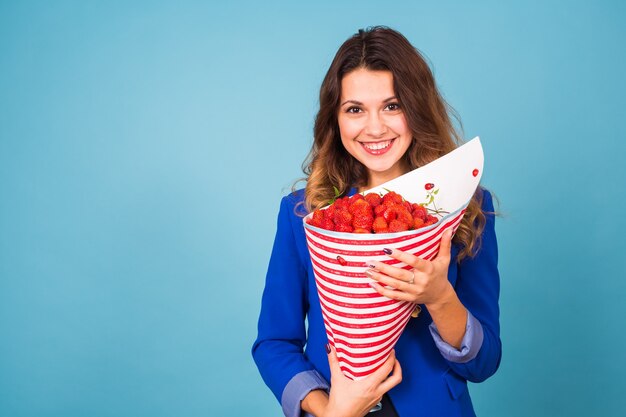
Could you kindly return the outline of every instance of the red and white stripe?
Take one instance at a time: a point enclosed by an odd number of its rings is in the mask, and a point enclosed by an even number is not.
[[[436,257],[443,231],[451,227],[456,230],[465,212],[465,207],[429,227],[411,231],[389,234],[360,234],[333,232],[311,226],[304,222],[306,235],[327,335],[330,343],[335,347],[341,368],[345,375],[352,379],[363,379],[382,365],[395,345],[407,323],[415,306],[409,302],[393,300],[379,294],[369,284],[374,281],[365,275],[366,261],[375,260],[406,269],[411,267],[384,254],[383,248],[393,248],[402,250],[428,260]],[[345,265],[339,264],[338,255],[345,259]]]

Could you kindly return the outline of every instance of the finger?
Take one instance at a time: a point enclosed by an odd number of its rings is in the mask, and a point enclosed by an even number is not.
[[[373,380],[382,382],[387,378],[392,371],[394,367],[394,363],[396,362],[395,351],[396,350],[392,350],[387,358],[383,364],[375,371],[370,376]]]
[[[366,262],[369,268],[365,273],[369,275],[369,271],[379,272],[389,277],[405,282],[409,282],[413,277],[413,272],[410,270],[386,264],[387,263],[371,260]],[[413,255],[408,254],[406,255],[414,257]]]
[[[330,343],[329,342],[326,346],[327,353],[328,355],[328,359],[330,370],[332,375],[340,375],[341,371],[335,348],[330,345]]]
[[[406,280],[393,278],[373,270],[366,271],[366,275],[379,283],[383,286],[389,286],[393,288],[398,290],[405,291],[409,290],[410,286],[411,285],[407,282],[411,279]],[[413,278],[413,274],[411,272],[410,277]]]
[[[373,282],[368,284],[380,294],[386,297],[394,300],[403,301],[413,302],[412,296],[406,292],[398,290],[386,288],[375,282]]]
[[[449,263],[451,255],[451,244],[453,232],[453,228],[451,227],[444,231],[441,241],[439,251],[435,259],[439,261],[443,261]]]
[[[379,385],[379,388],[383,393],[387,392],[397,385],[402,381],[402,370],[399,361],[395,358],[392,374]]]
[[[419,270],[426,270],[430,265],[430,261],[425,260],[409,253],[398,249],[389,249],[385,248],[383,250],[387,255],[412,267]],[[377,268],[379,264],[383,269],[385,266],[390,267],[389,265],[379,262],[372,261]]]

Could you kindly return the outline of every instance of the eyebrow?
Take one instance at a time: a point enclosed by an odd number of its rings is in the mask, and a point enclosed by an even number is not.
[[[363,105],[363,103],[355,100],[346,100],[345,102],[341,103],[341,107],[342,106],[348,103],[359,105]],[[392,96],[388,98],[384,100],[383,99],[383,103],[386,103],[394,100],[398,100],[396,96]]]

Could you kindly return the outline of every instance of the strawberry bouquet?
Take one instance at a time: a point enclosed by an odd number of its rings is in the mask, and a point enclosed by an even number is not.
[[[407,265],[390,257],[383,252],[384,248],[398,249],[428,260],[436,257],[443,231],[449,228],[456,230],[479,183],[483,165],[483,153],[479,138],[475,138],[464,145],[429,164],[363,193],[347,197],[337,197],[329,206],[311,213],[304,218],[305,231],[323,317],[329,342],[335,347],[342,372],[351,379],[360,379],[369,375],[384,363],[397,341],[416,307],[413,303],[391,299],[381,295],[369,285],[372,281],[365,273],[367,261],[373,260],[408,269]]]
[[[325,210],[316,210],[311,218],[307,220],[307,224],[327,230],[351,233],[390,233],[401,232],[428,226],[437,222],[438,218],[428,213],[428,208],[421,204],[411,203],[393,190],[382,196],[376,193],[356,194],[350,197],[345,197],[334,200]]]

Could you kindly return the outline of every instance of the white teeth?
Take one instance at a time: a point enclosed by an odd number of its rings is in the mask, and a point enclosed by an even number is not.
[[[378,150],[386,148],[391,145],[391,140],[387,141],[374,143],[363,143],[363,145],[367,148],[371,150]]]

